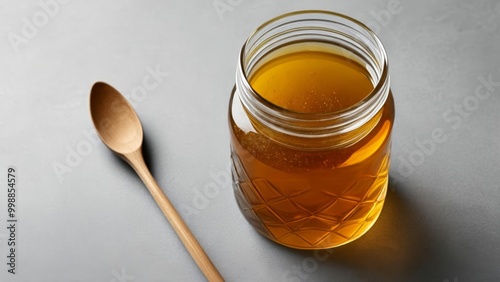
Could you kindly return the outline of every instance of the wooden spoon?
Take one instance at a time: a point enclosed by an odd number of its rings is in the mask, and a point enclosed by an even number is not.
[[[222,277],[187,226],[157,183],[148,169],[143,159],[142,151],[143,133],[142,126],[139,119],[131,105],[128,102],[118,91],[109,85],[103,82],[98,82],[93,85],[90,95],[90,110],[92,119],[95,127],[101,139],[106,146],[127,162],[136,172],[140,177],[190,254],[209,281],[224,281]]]

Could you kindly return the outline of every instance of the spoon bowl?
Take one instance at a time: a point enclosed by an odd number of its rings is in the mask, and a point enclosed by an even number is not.
[[[109,148],[116,153],[123,155],[137,150],[141,148],[143,140],[143,132],[141,123],[136,113],[133,108],[125,98],[113,87],[103,82],[96,82],[91,89],[90,102],[90,106],[91,116],[96,129],[101,139],[105,144]]]
[[[222,277],[205,252],[176,210],[173,205],[163,192],[151,174],[146,165],[143,158],[142,153],[143,131],[141,123],[135,111],[128,101],[113,87],[103,82],[98,82],[93,85],[90,95],[90,111],[92,120],[99,136],[105,145],[128,163],[136,172],[140,177],[167,219],[198,266],[205,276],[210,281],[224,281]]]

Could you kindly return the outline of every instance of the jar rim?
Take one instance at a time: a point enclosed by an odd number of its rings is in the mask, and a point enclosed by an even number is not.
[[[339,13],[321,10],[302,10],[284,14],[271,19],[263,23],[250,35],[241,48],[236,73],[236,86],[241,103],[252,117],[265,127],[283,137],[272,137],[277,141],[283,143],[289,142],[302,143],[314,139],[314,146],[339,147],[354,144],[369,133],[375,124],[374,120],[380,118],[379,114],[389,95],[390,79],[388,69],[388,61],[386,51],[378,37],[369,27],[357,20]],[[294,44],[300,42],[320,42],[335,45],[350,52],[359,60],[363,62],[373,84],[373,90],[362,99],[349,107],[330,112],[314,113],[293,111],[277,105],[264,98],[252,87],[249,81],[249,74],[266,55],[289,44]],[[289,141],[286,136],[293,137]],[[266,134],[270,137],[276,134]],[[316,144],[323,141],[322,145]]]
[[[293,116],[309,119],[309,118],[320,119],[336,116],[342,116],[347,115],[361,105],[366,103],[379,93],[389,77],[388,70],[388,58],[384,46],[376,34],[366,25],[360,21],[346,15],[332,11],[322,10],[300,10],[279,15],[263,23],[252,32],[243,45],[240,52],[238,66],[244,75],[245,79],[244,83],[246,83],[254,96],[262,103],[270,108]],[[262,97],[252,86],[247,79],[248,74],[244,65],[245,58],[244,56],[251,39],[270,25],[284,19],[299,15],[305,15],[308,14],[321,14],[341,18],[353,23],[369,34],[375,42],[382,56],[382,64],[380,77],[377,80],[371,92],[366,95],[363,99],[348,107],[336,111],[321,113],[307,113],[292,111],[275,104]]]

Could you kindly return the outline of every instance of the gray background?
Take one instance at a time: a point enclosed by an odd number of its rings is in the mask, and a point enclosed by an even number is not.
[[[40,5],[49,1],[0,1],[0,185],[0,261],[6,261],[8,231],[6,227],[6,170],[13,164],[18,170],[18,221],[17,275],[8,274],[6,264],[0,263],[0,281],[201,281],[203,277],[137,176],[102,144],[96,141],[88,110],[88,95],[92,84],[99,80],[109,82],[130,99],[142,120],[146,136],[146,152],[151,170],[227,281],[496,281],[500,278],[500,139],[499,128],[500,86],[481,88],[481,78],[500,82],[500,1],[435,0],[415,1],[376,0],[339,1],[246,1],[242,0],[164,1],[62,1],[47,14]],[[244,219],[236,206],[231,186],[226,178],[229,161],[229,143],[226,115],[239,49],[252,30],[266,20],[282,13],[301,9],[327,9],[347,14],[363,21],[376,30],[388,51],[397,115],[393,138],[391,185],[383,212],[371,231],[357,241],[331,251],[317,253],[284,248],[258,235]],[[164,73],[150,90],[140,92],[144,79],[157,68]],[[444,132],[445,140],[430,145],[434,132]],[[37,24],[34,30],[26,30],[27,21]]]

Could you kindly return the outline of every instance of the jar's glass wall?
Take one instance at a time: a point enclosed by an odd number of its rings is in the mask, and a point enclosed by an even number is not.
[[[394,118],[394,103],[390,93],[385,52],[377,38],[360,23],[341,15],[326,12],[308,11],[282,16],[263,25],[247,42],[243,49],[235,86],[229,105],[229,124],[231,136],[231,156],[233,164],[233,181],[237,202],[246,219],[262,234],[272,240],[290,247],[302,249],[318,249],[335,247],[354,240],[366,232],[374,223],[381,211],[387,188],[392,125]],[[367,93],[361,100],[344,108],[323,112],[302,112],[288,108],[261,95],[253,88],[252,75],[269,62],[284,56],[302,54],[304,43],[308,46],[323,46],[319,52],[340,56],[351,54],[348,59],[363,68],[358,71],[366,72],[372,84],[372,91]],[[340,33],[343,40],[317,40],[317,32],[307,32],[312,29],[320,32],[322,38],[338,38]]]

